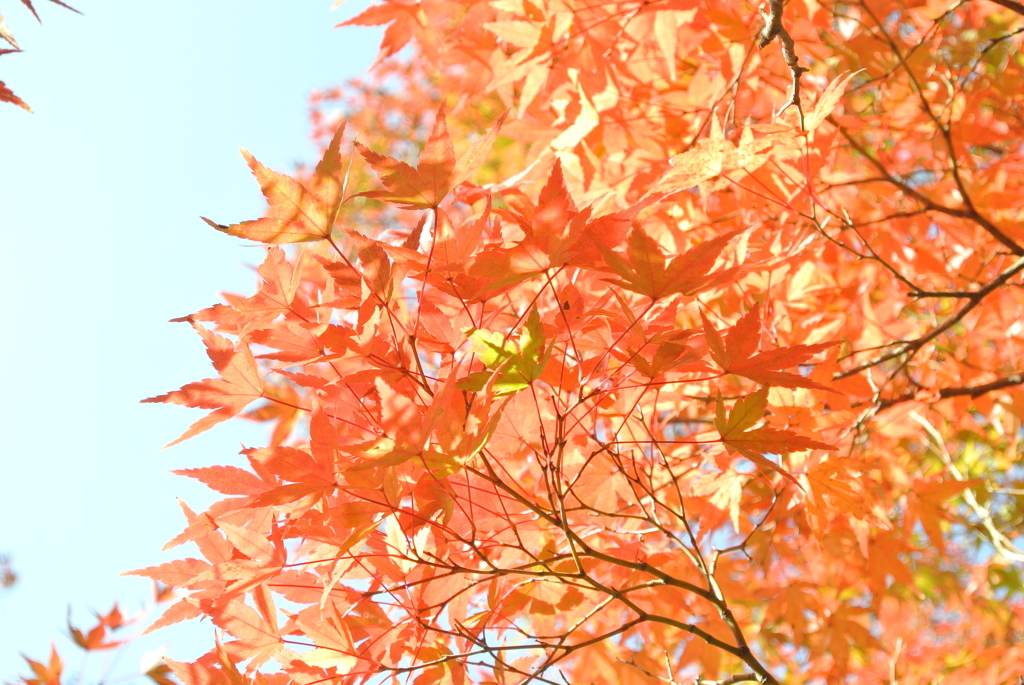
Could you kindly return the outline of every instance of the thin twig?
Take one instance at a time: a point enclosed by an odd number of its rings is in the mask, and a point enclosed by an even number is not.
[[[941,324],[918,338],[899,344],[896,350],[842,372],[833,375],[833,380],[837,380],[851,376],[882,363],[906,354],[912,355],[927,343],[940,335],[964,318],[969,312],[979,305],[986,296],[1005,283],[1024,268],[1024,257],[1021,257],[986,286],[974,292],[967,298],[968,302],[956,313]]]
[[[800,103],[800,76],[809,69],[801,66],[795,51],[795,44],[791,36],[782,23],[783,9],[783,0],[769,0],[769,11],[759,10],[765,22],[765,26],[761,32],[757,48],[762,49],[778,38],[782,46],[783,57],[791,71],[792,77],[790,98],[781,109],[794,105],[799,113],[800,129],[804,130],[804,115]]]
[[[1024,372],[1018,372],[985,384],[969,386],[940,388],[938,392],[939,399],[946,399],[954,397],[967,396],[975,398],[999,389],[1024,384]],[[900,397],[883,399],[879,403],[879,411],[900,403],[913,400],[918,393],[908,392]]]

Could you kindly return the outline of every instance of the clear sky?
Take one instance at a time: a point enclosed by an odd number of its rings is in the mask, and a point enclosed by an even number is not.
[[[331,14],[331,0],[199,0],[114,2],[69,0],[82,17],[45,0],[34,0],[42,26],[18,0],[3,0],[0,10],[25,53],[0,56],[0,78],[34,109],[34,114],[8,104],[0,106],[0,292],[2,298],[0,402],[0,552],[11,553],[20,581],[0,597],[0,682],[26,672],[18,653],[46,658],[51,638],[77,664],[78,653],[63,636],[68,604],[84,625],[90,609],[105,612],[116,599],[130,612],[143,604],[151,590],[148,581],[118,574],[193,553],[186,548],[160,552],[184,524],[176,496],[200,511],[213,500],[201,484],[169,473],[171,469],[240,462],[239,445],[264,445],[264,428],[233,421],[169,450],[160,449],[202,415],[202,411],[138,401],[213,374],[198,337],[186,324],[166,322],[217,302],[219,291],[252,292],[261,251],[206,227],[199,214],[226,224],[259,216],[266,205],[237,148],[245,147],[270,168],[290,172],[297,162],[316,162],[307,121],[307,96],[312,89],[334,85],[365,71],[376,54],[380,30],[331,27],[361,10],[368,1],[351,0]],[[193,622],[142,644],[150,650],[166,642],[168,657],[193,658],[212,645],[211,624]],[[127,674],[138,666],[138,650],[127,655],[118,671]]]

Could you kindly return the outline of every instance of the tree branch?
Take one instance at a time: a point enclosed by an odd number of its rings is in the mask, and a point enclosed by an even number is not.
[[[831,115],[825,119],[833,125],[855,150],[866,158],[879,172],[885,176],[886,181],[898,188],[905,194],[921,203],[927,210],[934,211],[950,216],[971,220],[978,224],[1014,254],[1020,256],[1024,255],[1024,247],[1019,245],[987,219],[981,216],[971,207],[951,208],[937,203],[909,185],[891,175],[884,164],[854,138],[852,134]]]
[[[770,0],[768,13],[761,10],[761,14],[765,22],[765,26],[761,32],[758,44],[758,49],[763,49],[777,37],[782,45],[783,58],[791,71],[792,77],[791,94],[789,99],[782,109],[792,105],[796,106],[799,114],[801,129],[804,129],[803,122],[804,117],[800,102],[800,76],[809,69],[799,65],[799,59],[796,54],[794,41],[782,23],[783,7],[783,0]]]
[[[1024,268],[1024,257],[1021,257],[986,286],[971,294],[966,305],[940,325],[918,338],[900,344],[896,350],[870,361],[861,364],[851,369],[833,375],[833,380],[837,380],[854,375],[864,370],[908,353],[912,354],[928,342],[937,337],[961,320],[972,310],[991,292],[1005,283]]]
[[[1008,387],[1024,384],[1024,372],[1018,372],[988,383],[970,386],[942,388],[938,391],[939,399],[946,399],[954,397],[965,396],[976,398],[993,391]],[[879,402],[879,410],[885,409],[900,403],[913,400],[918,394],[913,392],[908,392],[901,396],[884,399]]]
[[[1024,5],[1013,0],[992,0],[992,2],[1023,16],[1024,16]]]

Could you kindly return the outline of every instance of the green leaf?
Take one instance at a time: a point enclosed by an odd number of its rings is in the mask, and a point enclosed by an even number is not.
[[[546,347],[543,327],[538,310],[533,306],[517,342],[513,343],[505,334],[477,329],[467,332],[473,347],[483,363],[492,372],[484,371],[473,372],[458,382],[456,386],[460,390],[480,391],[490,384],[495,396],[512,394],[527,387],[540,376],[552,352],[551,346]]]

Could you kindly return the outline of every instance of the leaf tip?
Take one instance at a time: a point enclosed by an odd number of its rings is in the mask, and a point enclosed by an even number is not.
[[[201,216],[200,217],[203,221],[212,227],[221,231],[226,231],[228,228],[228,226],[217,223],[205,217]]]

